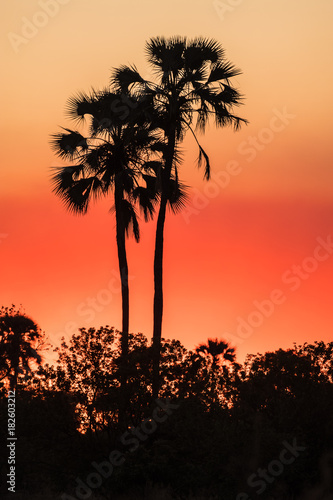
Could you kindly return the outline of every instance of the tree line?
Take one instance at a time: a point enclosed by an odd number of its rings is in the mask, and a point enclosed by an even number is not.
[[[209,339],[192,350],[187,349],[176,339],[161,339],[160,385],[159,398],[152,399],[153,370],[150,362],[152,347],[143,334],[129,334],[126,394],[123,387],[122,334],[111,327],[81,329],[56,349],[57,361],[53,365],[43,362],[47,340],[36,324],[20,310],[3,308],[0,319],[1,381],[0,393],[1,443],[6,447],[7,388],[15,387],[17,395],[17,490],[27,493],[46,491],[63,500],[88,498],[111,499],[125,498],[156,498],[179,499],[199,498],[248,500],[257,498],[279,500],[328,498],[332,492],[333,422],[333,343],[314,342],[262,354],[249,355],[243,364],[237,363],[235,350],[222,340]],[[6,456],[2,454],[0,467],[3,478],[6,470]],[[154,497],[147,496],[155,488],[160,488]],[[114,463],[111,474],[110,456]]]

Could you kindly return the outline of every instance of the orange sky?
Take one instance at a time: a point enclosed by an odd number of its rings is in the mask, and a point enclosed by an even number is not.
[[[313,257],[319,241],[328,241],[333,227],[333,184],[329,119],[332,114],[331,23],[333,6],[331,2],[254,0],[250,2],[185,0],[164,2],[160,1],[44,0],[13,1],[4,5],[1,22],[3,62],[0,193],[0,254],[2,263],[0,305],[21,304],[56,344],[62,335],[68,336],[79,326],[121,325],[120,300],[113,216],[107,213],[112,201],[101,202],[84,217],[75,217],[67,213],[50,189],[50,167],[58,164],[48,144],[50,134],[67,125],[64,109],[68,97],[77,91],[104,87],[108,82],[111,68],[120,64],[135,63],[145,77],[151,75],[144,59],[144,44],[149,37],[159,35],[200,35],[216,38],[225,47],[228,58],[244,71],[235,81],[246,99],[239,113],[251,122],[239,132],[210,128],[201,141],[210,155],[215,178],[209,183],[202,182],[202,173],[193,166],[198,152],[190,136],[184,144],[185,160],[182,170],[183,181],[192,186],[190,203],[182,214],[169,216],[166,223],[164,336],[178,338],[189,348],[210,337],[231,338],[237,347],[240,361],[246,353],[291,346],[293,342],[330,341],[333,323],[331,311],[331,291],[333,275],[333,257],[327,249],[316,252],[323,260]],[[133,240],[128,243],[131,281],[131,331],[141,331],[150,338],[152,329],[152,266],[155,223],[142,226],[142,242],[138,246]],[[258,314],[258,306],[270,298],[276,289],[280,290],[280,303],[270,307],[266,301],[267,317]],[[250,319],[256,327],[243,325]],[[301,273],[298,286],[294,274]]]

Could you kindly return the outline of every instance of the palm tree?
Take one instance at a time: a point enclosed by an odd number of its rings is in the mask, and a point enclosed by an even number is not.
[[[218,366],[222,359],[230,362],[234,362],[235,358],[235,348],[231,348],[228,343],[223,341],[217,339],[208,339],[206,344],[204,343],[200,344],[195,350],[198,355],[203,355],[211,358],[212,362],[212,366],[213,370]]]
[[[23,372],[27,378],[31,372],[31,367],[34,363],[41,364],[42,358],[38,351],[40,347],[38,343],[43,336],[38,326],[34,321],[19,310],[13,306],[10,308],[1,307],[0,312],[0,380],[9,379],[9,385],[12,390],[16,389],[19,374]]]
[[[85,136],[76,130],[69,129],[53,135],[52,146],[59,157],[74,163],[70,166],[54,167],[56,172],[52,178],[55,193],[60,196],[69,210],[76,214],[85,214],[91,202],[102,196],[108,196],[112,191],[114,199],[113,209],[116,220],[116,238],[122,297],[122,366],[126,367],[128,354],[129,308],[128,268],[125,239],[131,230],[137,242],[140,237],[139,226],[134,202],[138,199],[146,220],[152,217],[157,196],[156,191],[150,187],[155,177],[152,164],[147,163],[149,148],[157,142],[153,132],[145,123],[139,124],[132,120],[126,120],[128,114],[124,114],[124,107],[118,105],[120,101],[119,94],[106,90],[100,92],[94,91],[90,94],[81,93],[69,100],[68,111],[71,118],[82,123],[87,114],[91,119]],[[139,185],[139,178],[144,167],[145,171],[144,179],[147,186]],[[126,378],[123,374],[123,385]]]
[[[123,66],[113,72],[112,82],[118,90],[130,96],[140,95],[146,117],[162,130],[165,141],[165,148],[163,154],[164,167],[161,182],[161,196],[156,231],[154,263],[154,313],[153,348],[154,396],[157,397],[159,388],[159,367],[163,309],[163,255],[164,227],[168,193],[170,189],[170,180],[177,164],[177,153],[187,131],[192,133],[199,149],[198,166],[204,165],[204,177],[207,181],[210,177],[210,165],[208,156],[198,141],[193,125],[203,133],[210,117],[214,118],[216,127],[231,125],[237,130],[245,120],[233,114],[233,107],[239,105],[242,99],[240,94],[231,84],[230,79],[241,72],[225,59],[224,50],[218,42],[212,39],[198,38],[188,41],[186,37],[173,37],[168,39],[157,37],[149,40],[146,45],[146,53],[156,75],[157,83],[144,80],[140,75],[135,66]]]
[[[228,390],[230,386],[230,372],[228,368],[226,362],[235,369],[238,365],[235,361],[235,348],[231,348],[227,342],[217,339],[208,339],[206,343],[202,343],[195,349],[195,353],[193,357],[194,364],[193,365],[200,374],[200,379],[206,381],[205,385],[207,389],[206,397],[208,398],[206,403],[211,402],[213,405],[218,402],[225,402],[228,398]]]

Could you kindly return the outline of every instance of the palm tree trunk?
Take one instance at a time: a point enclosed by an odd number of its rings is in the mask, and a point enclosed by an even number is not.
[[[153,311],[154,315],[153,320],[153,347],[152,351],[153,361],[153,381],[152,386],[154,399],[158,397],[160,382],[160,357],[162,330],[163,304],[163,259],[164,237],[164,228],[168,195],[167,190],[172,168],[176,142],[175,135],[175,129],[173,125],[170,130],[168,140],[168,148],[165,160],[164,172],[162,172],[162,188],[161,199],[156,229],[154,261],[154,302]]]
[[[154,311],[153,338],[153,397],[154,399],[158,397],[159,387],[159,381],[160,352],[162,329],[163,303],[163,258],[164,236],[164,227],[167,201],[162,195],[157,223],[155,244],[154,267]]]
[[[127,383],[128,346],[129,320],[129,297],[128,274],[128,268],[125,241],[125,226],[122,213],[122,209],[123,191],[116,179],[115,184],[115,204],[116,226],[116,236],[119,268],[121,283],[122,305],[122,321],[121,344],[120,383],[121,381],[121,402],[119,410],[119,420],[122,421],[125,415],[125,411],[127,404],[127,393],[126,389]]]
[[[121,282],[122,304],[122,355],[126,358],[128,354],[128,343],[129,321],[129,297],[128,274],[128,268],[126,251],[125,240],[125,225],[123,220],[121,203],[123,198],[122,189],[116,186],[115,191],[116,224],[116,235],[119,269]]]
[[[20,346],[19,341],[18,343],[16,338],[15,347],[15,349],[13,358],[11,360],[11,364],[13,368],[13,373],[10,378],[10,390],[16,391],[17,393],[17,386],[19,371],[20,359],[19,354]]]

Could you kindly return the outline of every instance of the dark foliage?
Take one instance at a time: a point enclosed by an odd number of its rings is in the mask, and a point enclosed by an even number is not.
[[[27,492],[39,491],[43,488],[60,493],[65,491],[74,497],[79,478],[84,484],[99,464],[110,463],[110,453],[117,449],[119,463],[114,464],[112,473],[103,478],[100,487],[94,491],[109,499],[116,498],[118,494],[134,491],[144,499],[148,484],[169,488],[170,498],[187,499],[191,493],[205,498],[234,499],[298,499],[303,491],[320,491],[327,495],[332,486],[333,426],[332,344],[319,342],[249,357],[242,367],[235,362],[232,349],[222,341],[209,341],[192,352],[184,348],[179,341],[163,339],[162,344],[161,371],[163,382],[159,401],[152,401],[151,348],[143,334],[129,336],[129,364],[127,370],[129,404],[126,408],[125,421],[119,421],[119,408],[124,395],[120,390],[121,370],[121,335],[112,328],[80,330],[67,345],[64,341],[58,351],[57,366],[46,365],[35,370],[30,380],[20,377],[17,407],[17,434],[20,438],[17,459],[17,488]],[[6,394],[3,389],[0,402],[1,426],[1,441],[5,442]],[[270,482],[260,479],[261,471],[266,471]],[[287,450],[296,445],[296,457]],[[6,466],[4,456],[1,463],[2,475]],[[281,463],[281,456],[288,456],[288,463]]]

